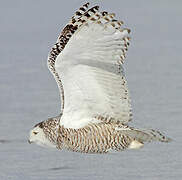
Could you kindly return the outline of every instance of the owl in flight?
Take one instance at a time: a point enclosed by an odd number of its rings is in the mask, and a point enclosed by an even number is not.
[[[143,146],[144,143],[154,141],[169,142],[170,140],[158,131],[151,129],[140,129],[128,126],[128,124],[132,119],[131,105],[129,93],[123,67],[125,56],[129,45],[130,37],[130,30],[122,27],[123,22],[115,19],[115,13],[100,12],[98,5],[88,9],[89,3],[87,3],[78,9],[70,21],[61,32],[55,44],[52,48],[48,56],[48,67],[56,80],[60,93],[61,104],[60,115],[36,124],[30,132],[29,143],[34,143],[45,146],[54,147],[61,150],[63,148],[77,152],[90,153],[106,153],[111,150],[120,151],[127,149],[137,149]]]

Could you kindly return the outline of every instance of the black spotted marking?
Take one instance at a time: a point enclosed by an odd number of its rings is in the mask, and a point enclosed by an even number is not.
[[[108,12],[104,11],[102,13],[103,16],[108,15]]]
[[[85,11],[85,8],[81,7],[80,9],[81,11]]]
[[[99,6],[95,6],[91,8],[87,11],[90,11],[94,13],[99,10]]]
[[[73,17],[72,20],[73,25],[76,21]]]
[[[85,8],[87,9],[90,3],[88,1],[87,3],[83,5],[83,7],[87,7]]]
[[[90,17],[90,15],[87,11],[84,15],[87,17]]]
[[[78,11],[77,10],[76,15],[81,16],[82,14]]]
[[[112,19],[112,22],[118,22],[118,20],[114,19]]]
[[[38,127],[43,128],[44,126],[44,121],[40,122],[33,127]]]

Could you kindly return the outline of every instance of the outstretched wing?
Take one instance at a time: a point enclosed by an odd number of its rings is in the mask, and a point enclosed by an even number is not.
[[[122,65],[127,49],[129,39],[128,35],[130,30],[121,28],[122,22],[114,19],[114,14],[109,14],[106,12],[99,12],[98,5],[84,12],[87,6],[80,7],[80,9],[72,19],[70,23],[65,27],[62,33],[52,51],[53,56],[50,54],[48,61],[49,66],[55,77],[61,93],[62,107],[62,112],[63,114],[59,123],[67,128],[80,128],[90,123],[103,121],[120,121],[125,123],[131,120],[131,107],[128,89],[127,86]]]

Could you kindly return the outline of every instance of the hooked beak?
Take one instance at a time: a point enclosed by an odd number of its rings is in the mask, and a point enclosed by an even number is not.
[[[28,143],[31,144],[32,142],[32,140],[31,142],[28,138]]]

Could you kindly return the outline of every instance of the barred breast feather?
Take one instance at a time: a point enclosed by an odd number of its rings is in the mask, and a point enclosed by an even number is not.
[[[116,131],[115,132],[116,124],[112,124],[100,123],[98,124],[92,124],[80,129],[69,129],[61,127],[60,128],[60,134],[63,136],[62,143],[57,143],[61,145],[60,146],[59,148],[65,148],[72,151],[88,153],[106,153],[111,150],[115,150],[120,151],[125,149],[129,146],[132,141],[132,137],[131,139],[128,135],[121,134]]]
[[[128,148],[129,149],[136,149],[140,148],[145,144],[143,143],[154,141],[169,142],[171,138],[168,138],[163,135],[158,131],[151,129],[139,129],[127,126],[123,124],[112,123],[108,123],[102,122],[104,123],[95,124],[91,124],[83,128],[77,129],[71,129],[65,128],[62,126],[60,126],[59,131],[59,135],[57,145],[58,143],[58,149],[66,148],[66,149],[77,152],[88,153],[107,153],[112,150],[118,151],[122,151]]]

